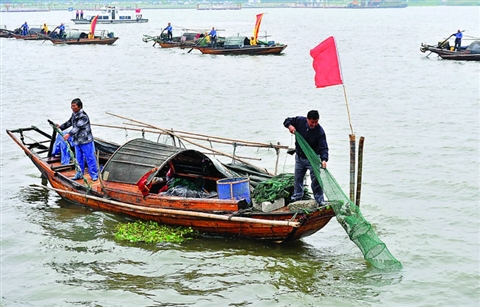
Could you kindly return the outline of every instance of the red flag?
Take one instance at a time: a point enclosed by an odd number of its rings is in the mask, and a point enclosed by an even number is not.
[[[338,56],[336,48],[335,40],[333,35],[322,42],[317,46],[309,52],[313,59],[313,67],[315,71],[315,84],[317,88],[321,88],[336,85],[343,84],[340,68]]]
[[[141,11],[140,7],[139,9],[138,7],[135,11],[135,13],[140,13]]]
[[[256,42],[258,38],[258,34],[260,27],[261,22],[263,15],[263,13],[256,15],[256,21],[255,26],[253,32],[253,37]]]
[[[89,39],[93,39],[95,34],[95,31],[97,20],[99,16],[100,15],[97,15],[92,19],[91,24],[89,36]]]

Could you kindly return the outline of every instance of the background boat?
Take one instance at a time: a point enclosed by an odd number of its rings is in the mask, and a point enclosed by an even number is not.
[[[85,11],[83,19],[79,19],[75,18],[71,19],[75,24],[89,24],[94,17],[98,15],[99,17],[96,23],[103,24],[131,23],[145,23],[149,21],[142,16],[141,9],[129,10],[125,10],[119,9],[113,6],[106,6],[97,11]]]

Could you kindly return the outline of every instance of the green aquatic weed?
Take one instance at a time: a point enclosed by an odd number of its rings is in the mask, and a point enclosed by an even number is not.
[[[168,226],[159,224],[152,221],[137,221],[132,223],[120,223],[115,228],[116,232],[114,237],[119,240],[133,242],[158,243],[162,242],[177,243],[182,243],[183,241],[191,239],[199,233],[190,227]]]

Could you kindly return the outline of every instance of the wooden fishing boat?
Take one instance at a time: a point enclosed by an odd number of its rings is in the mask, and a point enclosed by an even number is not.
[[[111,45],[115,43],[118,39],[118,37],[111,37],[113,38],[105,37],[96,37],[91,39],[89,38],[66,39],[49,39],[53,44],[80,45]]]
[[[450,60],[473,61],[480,61],[480,41],[476,40],[471,43],[467,46],[462,46],[458,51],[454,51],[448,42],[441,42],[435,46],[422,43],[420,50],[423,54],[428,51],[430,52],[427,57],[432,53],[436,54],[443,59]]]
[[[0,29],[0,38],[8,38],[13,36],[11,35],[15,32],[14,31],[6,29]]]
[[[141,9],[129,10],[122,10],[117,8],[113,6],[105,6],[98,10],[85,12],[84,18],[78,19],[70,19],[76,24],[90,24],[93,18],[98,15],[99,17],[97,23],[103,24],[134,23],[147,23],[148,19],[143,18],[141,13]]]
[[[173,36],[172,40],[168,40],[168,38],[164,31],[158,36],[152,36],[146,35],[141,39],[146,43],[152,41],[154,42],[153,46],[158,45],[162,48],[190,48],[197,45],[204,46],[208,45],[206,43],[202,44],[203,41],[206,40],[206,30],[196,30],[192,31],[188,31],[183,33],[179,36]],[[223,46],[226,37],[218,37],[217,42],[217,46]],[[183,30],[188,30],[187,28]]]
[[[202,39],[205,35],[199,32],[186,32],[179,36],[175,36],[169,41],[166,35],[163,30],[159,36],[155,36],[143,35],[142,41],[146,43],[152,41],[154,42],[153,46],[158,45],[162,48],[171,48],[190,47],[195,45],[199,39]]]
[[[51,186],[46,188],[56,191],[61,197],[71,202],[98,210],[112,212],[147,221],[155,221],[162,224],[177,226],[187,226],[206,234],[283,242],[293,241],[311,235],[324,227],[335,214],[330,206],[314,206],[307,209],[297,209],[291,204],[272,210],[261,210],[253,208],[249,201],[249,193],[235,193],[235,186],[229,186],[226,194],[220,182],[225,180],[233,185],[238,182],[245,188],[245,181],[249,190],[248,180],[236,181],[239,174],[253,180],[266,180],[273,176],[269,172],[242,162],[244,158],[233,157],[237,163],[228,165],[208,156],[198,150],[160,143],[143,138],[133,139],[122,145],[95,139],[95,144],[101,171],[99,180],[92,182],[87,174],[84,179],[74,180],[75,168],[73,164],[61,165],[59,157],[51,155],[57,132],[48,133],[32,125],[31,127],[6,131],[31,160]],[[208,143],[215,142],[225,142],[229,139],[164,129],[129,119],[140,128],[128,128],[128,129],[157,134],[167,134],[175,140],[175,144],[185,142],[192,144],[198,148],[211,149],[198,143],[202,139]],[[187,181],[202,189],[194,191],[179,186],[163,192],[171,179]],[[240,141],[245,146],[275,148],[277,153],[286,146]],[[123,127],[108,126],[109,129],[118,128],[127,129]],[[218,156],[223,153],[212,149]],[[123,120],[127,118],[115,115]]]
[[[211,46],[203,46],[197,45],[190,47],[197,50],[198,50],[204,54],[225,55],[280,55],[287,46],[288,45],[283,44],[279,44],[272,41],[266,42],[258,41],[255,45],[251,45],[249,37],[243,36],[232,36],[226,38],[223,46],[219,46],[215,47]]]
[[[63,38],[54,38],[50,36],[43,36],[44,38],[50,40],[53,44],[80,45],[111,45],[115,43],[119,38],[114,36],[113,32],[110,32],[106,30],[97,31],[93,37],[88,37],[88,31],[74,30],[68,30]]]
[[[30,28],[28,32],[28,35],[23,35],[21,34],[22,32],[20,28],[16,29],[12,31],[8,30],[4,30],[1,32],[6,32],[7,37],[9,37],[22,40],[45,40],[46,38],[42,35],[41,34],[41,29],[39,28]]]

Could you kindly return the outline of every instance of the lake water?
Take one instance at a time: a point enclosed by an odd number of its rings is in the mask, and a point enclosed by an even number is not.
[[[435,44],[462,28],[466,45],[471,37],[480,37],[480,7],[414,7],[402,9],[360,10],[334,9],[266,9],[260,32],[269,34],[268,40],[289,44],[282,56],[239,57],[202,55],[197,51],[155,48],[142,41],[143,34],[158,35],[168,22],[178,28],[220,28],[220,35],[250,34],[259,10],[247,9],[236,11],[142,10],[148,24],[97,26],[114,32],[120,39],[112,46],[55,46],[49,42],[1,39],[1,131],[33,125],[48,130],[47,119],[63,123],[70,115],[70,100],[80,96],[93,123],[121,125],[123,121],[105,113],[110,112],[164,127],[234,138],[293,145],[293,138],[281,124],[286,117],[306,114],[311,109],[319,109],[330,147],[329,169],[347,194],[349,187],[349,125],[343,86],[315,89],[309,50],[331,35],[336,38],[353,129],[357,137],[365,136],[361,211],[404,268],[399,272],[381,273],[368,265],[357,248],[334,219],[318,233],[293,244],[280,245],[224,238],[200,238],[181,244],[148,245],[119,242],[113,238],[114,226],[125,218],[108,213],[96,212],[62,201],[55,193],[34,191],[28,185],[41,183],[40,172],[5,133],[1,133],[1,306],[476,306],[480,305],[479,153],[480,67],[478,62],[445,61],[419,52],[421,42]],[[1,13],[1,23],[12,29],[27,21],[32,26],[48,23],[51,29],[62,22],[75,29],[70,11],[38,13]],[[93,135],[121,142],[136,136],[135,132],[111,131],[96,127]],[[273,169],[272,152],[259,152],[261,165]],[[280,171],[293,171],[294,158],[281,156]]]

